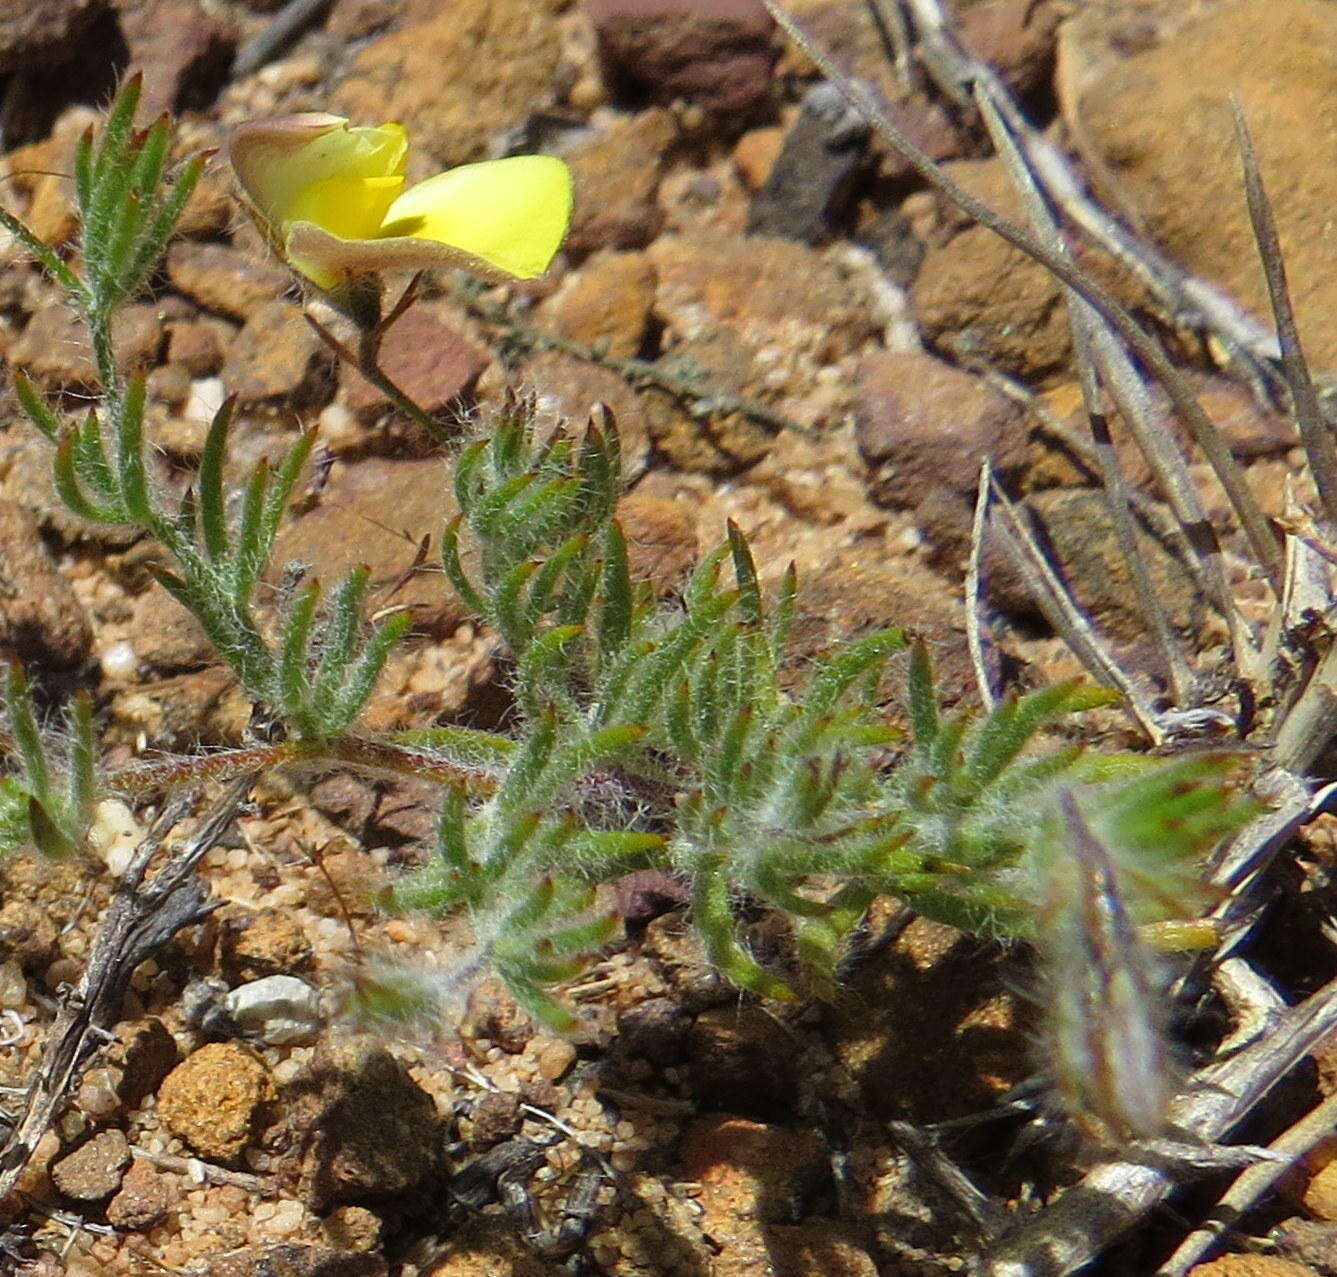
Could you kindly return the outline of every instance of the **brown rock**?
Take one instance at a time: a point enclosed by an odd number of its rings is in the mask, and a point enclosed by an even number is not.
[[[141,1020],[125,1022],[116,1026],[116,1042],[108,1048],[108,1062],[120,1070],[118,1094],[128,1109],[137,1108],[146,1096],[153,1094],[179,1061],[180,1055],[175,1039],[158,1018],[148,1017]]]
[[[627,249],[641,248],[653,241],[664,221],[657,197],[665,162],[679,135],[675,118],[666,110],[652,109],[611,123],[604,132],[572,148],[566,157],[574,172],[575,200],[572,224],[565,245],[567,252],[579,256],[604,248]]]
[[[618,1017],[616,1043],[619,1050],[632,1057],[642,1057],[662,1067],[674,1066],[682,1062],[686,1054],[687,1036],[691,1026],[690,1018],[673,998],[658,997],[648,999]]]
[[[688,1071],[693,1091],[709,1106],[769,1118],[792,1110],[796,1092],[796,1057],[792,1040],[776,1020],[757,1006],[746,1004],[707,1009],[697,1016],[688,1037]]]
[[[873,633],[898,626],[927,643],[933,660],[940,698],[945,706],[974,697],[974,680],[957,588],[906,557],[872,555],[858,545],[833,553],[820,569],[800,575],[793,629],[782,678],[792,690],[804,686],[816,658],[829,655]],[[894,715],[904,704],[904,670],[893,662],[884,685],[888,707]]]
[[[1070,356],[1070,335],[1059,283],[1041,266],[982,227],[964,224],[956,212],[947,212],[948,222],[966,228],[929,248],[917,275],[911,297],[913,313],[928,341],[945,344],[958,343],[1005,370],[1035,381],[1060,369]],[[1021,212],[1000,160],[962,160],[948,166],[948,173],[996,210],[1015,218]]]
[[[615,252],[596,255],[542,307],[539,317],[546,327],[564,337],[602,350],[613,358],[632,358],[642,354],[654,302],[656,278],[654,268],[644,254],[636,252]]]
[[[560,56],[561,39],[553,17],[560,5],[553,0],[457,0],[445,8],[436,0],[409,0],[396,27],[361,49],[335,96],[335,108],[354,118],[403,122],[416,146],[447,165],[478,158],[496,136],[518,124],[550,92]]]
[[[680,587],[696,565],[699,555],[699,545],[694,524],[682,504],[660,497],[642,495],[632,492],[618,503],[617,516],[627,541],[629,564],[633,578],[650,580],[658,596],[669,594]]]
[[[191,376],[197,378],[213,376],[221,370],[224,358],[224,351],[216,323],[194,320],[172,325],[169,334],[167,352],[168,360],[185,368]]]
[[[0,9],[0,73],[7,74],[41,65],[57,65],[69,59],[80,37],[94,19],[106,10],[105,0],[8,0]]]
[[[253,913],[240,911],[230,912],[220,920],[219,955],[225,973],[234,983],[279,974],[294,974],[308,969],[312,959],[311,947],[301,926],[290,915],[271,909]]]
[[[733,161],[746,188],[751,192],[756,192],[765,185],[784,146],[785,131],[781,126],[768,125],[747,131],[740,137],[733,150]]]
[[[284,1113],[301,1142],[300,1196],[318,1214],[337,1204],[371,1202],[396,1197],[416,1188],[440,1169],[442,1128],[432,1098],[411,1079],[402,1065],[375,1040],[367,1037],[319,1046],[307,1078],[298,1080],[285,1096]]]
[[[1321,1166],[1311,1175],[1301,1197],[1301,1202],[1310,1215],[1319,1221],[1329,1223],[1337,1221],[1337,1159],[1331,1159]]]
[[[702,1184],[702,1201],[707,1211],[726,1211],[734,1216],[782,1223],[806,1217],[811,1199],[830,1178],[829,1157],[820,1139],[810,1133],[799,1133],[733,1116],[707,1117],[692,1124],[684,1137],[680,1174],[685,1179]]]
[[[736,1001],[736,993],[719,972],[706,958],[699,935],[676,909],[652,918],[645,928],[643,946],[647,958],[654,962],[681,1008],[690,1015]]]
[[[448,471],[438,460],[393,460],[370,457],[333,474],[316,507],[292,521],[280,532],[272,562],[276,576],[282,565],[294,560],[311,565],[311,574],[331,589],[354,566],[365,563],[371,570],[370,605],[378,607],[392,603],[412,609],[416,631],[440,637],[450,634],[469,614],[437,572],[425,573],[401,580],[414,561],[418,540],[429,533],[436,545],[442,528],[455,512]],[[386,593],[393,584],[399,584],[391,598]]]
[[[334,1209],[323,1221],[323,1228],[327,1238],[337,1249],[345,1251],[370,1252],[378,1247],[383,1227],[382,1220],[373,1212],[361,1206],[345,1206]]]
[[[243,404],[283,401],[306,407],[315,406],[328,399],[333,383],[333,357],[305,320],[302,309],[294,303],[279,300],[268,302],[250,315],[228,350],[222,373],[225,389]]]
[[[648,93],[665,101],[683,97],[713,112],[735,117],[755,111],[768,99],[776,50],[773,40],[773,22],[760,0],[586,0],[585,8],[595,26],[601,60],[610,82],[625,93]]]
[[[1225,1256],[1210,1262],[1196,1266],[1190,1270],[1189,1277],[1315,1277],[1314,1270],[1291,1261],[1268,1256],[1236,1254]]]
[[[99,1132],[51,1165],[51,1178],[57,1189],[65,1196],[80,1202],[93,1203],[107,1199],[119,1188],[123,1174],[132,1160],[125,1133],[116,1128]]]
[[[1103,495],[1091,489],[1045,491],[1032,495],[1025,504],[1039,522],[1055,563],[1088,614],[1109,634],[1117,638],[1135,641],[1145,638],[1146,626],[1136,605],[1131,579],[1121,559]],[[1201,632],[1201,603],[1186,569],[1154,541],[1142,539],[1142,549],[1157,595],[1175,627],[1189,633]]]
[[[383,870],[374,858],[364,851],[350,846],[323,853],[321,857],[322,872],[312,875],[307,888],[307,906],[322,916],[342,919],[349,915],[364,919],[374,916],[374,897],[383,884]]]
[[[7,649],[26,662],[45,667],[70,668],[79,664],[88,656],[92,637],[88,621],[71,587],[57,570],[31,517],[15,503],[0,499],[0,651]]]
[[[809,387],[818,369],[849,354],[875,332],[868,299],[847,268],[810,247],[790,241],[757,236],[742,239],[720,234],[698,234],[659,239],[647,253],[658,273],[656,313],[676,341],[718,339],[723,332],[752,353],[784,351],[773,372],[756,372],[750,381],[753,390],[798,393]]]
[[[155,748],[176,750],[195,749],[206,743],[238,744],[251,719],[252,703],[230,671],[221,667],[210,667],[117,692],[112,699],[106,744],[127,744],[138,747],[146,742]]]
[[[169,1074],[159,1089],[157,1109],[168,1128],[205,1158],[228,1163],[238,1158],[251,1141],[266,1106],[274,1099],[275,1089],[267,1069],[253,1053],[236,1043],[213,1043],[199,1048]]]
[[[487,1092],[473,1106],[468,1115],[471,1125],[469,1140],[472,1147],[480,1150],[489,1148],[520,1133],[525,1117],[519,1095],[509,1092]]]
[[[206,169],[187,201],[174,231],[175,236],[204,240],[224,239],[235,229],[237,209],[230,180],[222,166],[218,169]]]
[[[143,119],[165,111],[208,108],[226,82],[236,47],[236,31],[221,15],[188,0],[122,0],[118,7],[120,26],[130,52],[130,67],[144,73],[144,86],[140,107]]]
[[[874,11],[866,5],[851,5],[842,0],[792,0],[789,9],[807,30],[818,48],[827,52],[847,73],[855,76],[872,91],[881,106],[916,145],[938,161],[960,158],[978,146],[941,106],[920,94],[905,95],[885,50],[885,40]],[[886,147],[881,153],[880,175],[890,181],[900,183],[915,179],[914,171],[898,153]],[[804,69],[805,58],[795,50],[787,56]],[[875,148],[881,145],[875,137],[870,140]]]
[[[525,1050],[535,1033],[533,1021],[499,979],[491,977],[479,982],[471,994],[460,1027],[461,1036],[480,1039],[493,1043],[511,1054],[519,1054]]]
[[[879,352],[864,359],[859,370],[854,412],[857,446],[870,471],[870,489],[875,499],[891,506],[912,507],[936,487],[968,495],[976,491],[981,463],[987,457],[995,470],[1006,477],[1024,464],[1028,432],[1020,409],[977,378],[920,352]]]
[[[135,1231],[147,1231],[164,1220],[177,1199],[172,1180],[147,1160],[135,1158],[122,1178],[119,1190],[108,1204],[106,1210],[108,1222],[117,1228]]]
[[[129,640],[142,663],[164,672],[198,669],[217,660],[216,651],[196,617],[155,581],[135,600]]]
[[[428,304],[413,304],[386,333],[380,349],[380,368],[419,406],[433,415],[446,410],[466,410],[472,401],[474,387],[490,362],[490,353],[464,338],[439,318]],[[347,406],[363,421],[369,423],[392,407],[384,394],[347,366],[341,372]]]
[[[768,1257],[776,1272],[791,1277],[878,1277],[879,1267],[855,1229],[835,1221],[816,1219],[793,1225],[772,1225],[764,1230]]]
[[[1284,1222],[1270,1234],[1282,1257],[1307,1266],[1321,1273],[1330,1273],[1337,1269],[1337,1224],[1294,1218]]]
[[[251,1246],[209,1259],[205,1268],[200,1271],[199,1277],[386,1277],[388,1270],[385,1260],[378,1256],[360,1253],[351,1253],[322,1246],[293,1243]]]
[[[86,868],[75,862],[54,862],[47,858],[10,857],[0,861],[0,946],[9,959],[15,960],[26,973],[45,971],[56,956],[61,931],[82,909],[76,903],[89,882]]]
[[[44,307],[36,312],[8,353],[11,366],[23,369],[41,386],[52,390],[87,391],[97,388],[98,378],[87,328],[71,308],[59,303]],[[119,309],[113,319],[112,336],[119,364],[125,370],[146,368],[157,360],[162,347],[163,329],[155,308],[146,304],[132,304]]]
[[[1075,104],[1076,136],[1099,184],[1102,171],[1109,175],[1108,195],[1191,271],[1199,272],[1244,301],[1260,317],[1268,315],[1265,289],[1244,201],[1230,110],[1230,96],[1238,96],[1251,131],[1275,214],[1302,334],[1310,358],[1320,370],[1337,365],[1337,325],[1331,264],[1337,235],[1330,211],[1337,196],[1327,141],[1337,126],[1337,10],[1320,0],[1248,0],[1218,7],[1152,47],[1126,58],[1088,86]]]
[[[245,251],[218,244],[182,240],[171,245],[166,256],[166,273],[173,286],[208,310],[243,321],[288,291],[293,285],[292,277],[286,270]]]

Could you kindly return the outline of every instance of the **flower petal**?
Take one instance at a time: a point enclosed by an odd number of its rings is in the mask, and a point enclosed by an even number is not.
[[[342,117],[312,114],[253,121],[236,129],[229,143],[229,156],[246,195],[273,239],[282,241],[282,228],[296,220],[315,222],[336,234],[353,237],[374,235],[402,186],[408,145],[404,129],[395,123],[374,128],[352,127]]]
[[[423,181],[399,196],[390,206],[380,232],[381,236],[434,242],[491,265],[505,277],[534,278],[547,271],[569,228],[572,205],[572,176],[565,162],[550,156],[517,156],[458,167]]]

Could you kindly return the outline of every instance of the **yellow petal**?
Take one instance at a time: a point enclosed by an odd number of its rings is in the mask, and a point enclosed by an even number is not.
[[[402,187],[408,142],[402,126],[350,127],[344,118],[326,115],[306,115],[254,121],[236,130],[229,144],[229,156],[248,199],[276,239],[282,240],[281,228],[297,220],[314,222],[341,236],[373,236]]]
[[[519,156],[458,167],[428,179],[404,192],[391,204],[380,231],[381,237],[426,240],[481,260],[507,276],[530,279],[546,272],[569,229],[572,205],[572,176],[565,162],[550,156]]]

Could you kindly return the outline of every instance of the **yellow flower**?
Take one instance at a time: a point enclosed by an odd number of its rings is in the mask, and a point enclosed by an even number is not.
[[[307,114],[250,121],[234,130],[228,145],[229,158],[252,212],[276,252],[321,289],[335,290],[351,278],[385,269],[416,269],[440,265],[462,267],[492,281],[537,277],[548,269],[570,226],[573,180],[566,164],[551,156],[520,156],[456,167],[404,190],[408,139],[402,126],[352,127],[345,118],[323,114]]]

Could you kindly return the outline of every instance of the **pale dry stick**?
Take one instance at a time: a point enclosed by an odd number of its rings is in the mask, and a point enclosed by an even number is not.
[[[1244,1170],[1219,1199],[1213,1211],[1214,1220],[1211,1225],[1201,1227],[1185,1238],[1166,1263],[1157,1270],[1157,1277],[1181,1277],[1202,1260],[1221,1242],[1232,1221],[1241,1218],[1302,1157],[1318,1144],[1330,1137],[1337,1123],[1337,1093],[1330,1096],[1267,1146],[1277,1159],[1257,1163]]]
[[[1213,973],[1213,986],[1224,1004],[1233,1024],[1232,1029],[1217,1047],[1217,1056],[1223,1056],[1244,1048],[1274,1029],[1278,1020],[1284,1015],[1288,1004],[1277,991],[1251,964],[1239,957],[1229,957],[1216,964]]]
[[[1200,565],[1195,579],[1228,624],[1237,678],[1254,694],[1264,677],[1262,660],[1230,587],[1221,546],[1209,521],[1185,461],[1152,407],[1146,385],[1100,314],[1065,287],[1074,330],[1074,345],[1088,413],[1093,412],[1083,362],[1093,359],[1121,415],[1131,431],[1177,521],[1178,540],[1191,560]],[[1055,252],[1070,258],[1041,184],[1022,145],[1022,133],[1029,128],[1012,105],[1013,122],[999,110],[999,102],[1011,103],[1005,89],[990,72],[975,85],[976,102],[997,150],[1029,208],[1038,233]],[[1125,501],[1121,520],[1110,497],[1118,537],[1132,536],[1129,567],[1141,610],[1147,617],[1163,661],[1170,661],[1171,683],[1177,705],[1189,704],[1192,675],[1174,639],[1137,547]],[[1102,478],[1125,489],[1112,446],[1103,451]],[[1093,431],[1108,427],[1103,414],[1092,420]]]
[[[1048,269],[1059,280],[1074,290],[1106,319],[1164,388],[1178,417],[1204,455],[1221,484],[1264,574],[1278,589],[1282,566],[1280,545],[1246,483],[1240,467],[1187,384],[1158,343],[1148,335],[1105,286],[1065,258],[1050,251],[1036,236],[999,214],[963,188],[905,135],[864,87],[854,82],[816,45],[777,0],[764,0],[769,13],[887,144],[893,147],[926,181],[964,211],[969,217]],[[1216,535],[1208,525],[1201,535]]]
[[[1005,548],[1025,579],[1033,597],[1045,618],[1096,680],[1118,689],[1124,698],[1127,710],[1154,747],[1163,743],[1166,733],[1140,686],[1114,659],[1087,617],[1077,605],[1024,524],[1012,503],[991,476],[993,496],[1003,517],[997,528]]]
[[[1102,373],[1108,361],[1099,358],[1108,351],[1097,349],[1099,317],[1078,295],[1066,287],[1064,291],[1081,393],[1102,480],[1102,488],[1121,558],[1132,582],[1139,611],[1147,626],[1176,706],[1189,705],[1195,676],[1173,633],[1168,615],[1161,603],[1137,539],[1137,530],[1132,516],[1127,484],[1110,434],[1108,420],[1102,407],[1096,362],[1100,360]],[[989,99],[977,87],[978,106],[995,145],[1028,212],[1034,233],[1057,255],[1071,256],[1050,208],[1013,137]],[[1228,590],[1224,601],[1229,608]]]
[[[1099,1164],[996,1249],[983,1266],[984,1277],[1062,1277],[1083,1267],[1178,1188],[1185,1165],[1169,1166],[1139,1159],[1140,1145],[1134,1144],[1125,1158]],[[1188,1088],[1171,1104],[1170,1121],[1183,1138],[1211,1145],[1219,1143],[1252,1112],[1278,1082],[1327,1035],[1337,1029],[1337,984],[1335,980],[1283,1017],[1276,1030],[1230,1058],[1207,1066],[1195,1073]]]
[[[1035,391],[959,343],[947,339],[941,343],[954,362],[983,380],[999,393],[1033,415],[1040,431],[1069,453],[1072,460],[1093,479],[1100,479],[1101,472],[1095,451],[1089,440],[1067,425]],[[1210,597],[1201,564],[1188,542],[1179,523],[1167,517],[1163,507],[1154,499],[1136,487],[1129,487],[1127,496],[1148,533],[1160,541],[1191,575],[1200,591]]]
[[[217,844],[235,817],[254,780],[254,773],[234,779],[198,826],[148,882],[144,876],[172,827],[184,816],[193,795],[185,795],[169,805],[140,846],[113,894],[78,983],[64,994],[27,1093],[24,1110],[0,1151],[0,1201],[8,1198],[46,1131],[53,1125],[99,1045],[110,1039],[132,972],[186,926],[207,916],[213,906],[196,871],[203,856]]]
[[[920,78],[913,54],[910,29],[900,0],[864,0],[868,11],[878,29],[899,86],[906,93],[912,92],[919,87]]]
[[[1280,350],[1282,370],[1289,388],[1295,419],[1327,520],[1337,522],[1337,452],[1319,403],[1297,327],[1282,251],[1270,201],[1263,182],[1252,140],[1238,99],[1232,96],[1231,103],[1252,229],[1265,274]]]
[[[997,702],[986,660],[985,641],[981,613],[984,604],[982,596],[982,570],[984,543],[987,533],[991,478],[989,461],[986,457],[981,463],[972,528],[970,552],[965,583],[965,607],[968,649],[982,706],[986,712],[992,710]]]
[[[1043,135],[1032,128],[999,78],[959,43],[940,0],[903,0],[918,38],[921,61],[941,91],[955,102],[972,82],[983,87],[1019,138],[1027,159],[1048,198],[1088,240],[1106,252],[1147,288],[1179,327],[1213,336],[1229,355],[1243,365],[1252,383],[1275,386],[1277,349],[1273,337],[1224,292],[1173,263],[1154,244],[1133,232],[1087,195],[1064,154]]]

